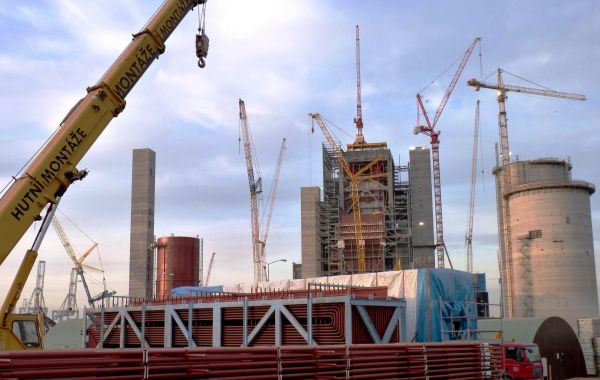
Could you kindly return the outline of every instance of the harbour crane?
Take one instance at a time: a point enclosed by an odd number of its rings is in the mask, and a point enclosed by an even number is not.
[[[445,268],[444,258],[444,254],[447,256],[451,269],[452,265],[444,240],[442,208],[440,162],[439,157],[439,139],[440,131],[435,128],[441,115],[472,52],[477,43],[481,41],[482,38],[476,37],[465,52],[456,72],[439,105],[432,122],[430,121],[422,99],[421,94],[417,93],[417,125],[414,129],[415,134],[422,134],[430,136],[434,185],[434,198],[436,229],[436,248],[437,264],[439,268]],[[426,125],[420,125],[419,116],[422,112]]]
[[[507,169],[502,171],[497,181],[498,230],[499,231],[501,267],[504,272],[504,277],[502,293],[504,298],[503,303],[506,317],[512,318],[514,314],[513,296],[514,292],[513,287],[514,271],[512,253],[512,242],[510,220],[510,210],[509,203],[505,201],[504,196],[508,191],[511,185],[511,180]],[[497,84],[482,82],[472,78],[466,83],[477,91],[481,88],[496,90],[499,109],[498,119],[500,139],[500,169],[507,168],[510,162],[510,153],[506,112],[506,92],[512,92],[574,100],[586,100],[585,95],[555,91],[547,89],[535,88],[504,84],[502,74],[505,70],[497,68]]]
[[[258,203],[258,197],[262,190],[262,180],[260,177],[255,181],[252,151],[252,146],[244,100],[239,99],[239,106],[240,124],[242,132],[247,172],[250,194],[251,216],[252,242],[252,252],[254,271],[254,282],[262,282],[266,280],[266,273],[265,264],[262,259],[262,252],[260,238],[260,231]]]
[[[52,311],[52,319],[56,322],[63,322],[61,321],[74,318],[78,318],[79,312],[77,301],[77,283],[78,273],[76,268],[71,269],[68,292],[59,309]]]
[[[213,266],[214,262],[214,259],[216,255],[216,252],[213,252],[211,256],[211,257],[209,265],[208,270],[205,281],[204,286],[209,286],[209,282]]]
[[[47,314],[48,310],[46,306],[43,292],[44,288],[45,268],[46,261],[40,260],[38,264],[36,280],[36,285],[29,299],[24,301],[23,306],[19,309],[19,313],[28,313],[32,314],[39,313]]]
[[[472,248],[473,226],[474,216],[475,196],[476,188],[477,166],[477,153],[480,124],[480,102],[478,99],[476,105],[475,119],[472,160],[471,183],[469,203],[469,211],[467,227],[467,231],[465,236],[465,240],[467,261],[467,272],[473,272],[473,255]]]
[[[266,263],[266,253],[265,249],[269,233],[270,226],[278,187],[280,172],[286,149],[286,138],[283,138],[279,154],[271,187],[271,192],[267,203],[266,220],[264,226],[262,229],[262,236],[260,240],[261,250],[261,259],[262,263]]]
[[[309,113],[313,120],[316,121],[328,143],[331,147],[335,156],[339,162],[350,182],[351,189],[353,220],[355,229],[355,234],[357,250],[358,266],[358,272],[362,273],[366,271],[365,253],[365,246],[362,231],[362,222],[360,206],[360,198],[358,186],[359,181],[364,181],[379,178],[386,177],[387,173],[372,174],[368,175],[365,173],[378,162],[383,158],[377,157],[369,163],[361,168],[357,172],[353,172],[343,155],[343,152],[332,136],[319,113]]]

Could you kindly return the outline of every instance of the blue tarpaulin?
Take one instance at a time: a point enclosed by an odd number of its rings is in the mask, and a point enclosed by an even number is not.
[[[223,293],[223,285],[216,285],[212,286],[183,286],[175,288],[171,290],[171,297],[178,297],[195,296],[204,294],[217,293]]]
[[[448,269],[419,269],[417,281],[417,320],[415,342],[436,342],[467,338],[465,331],[469,329],[476,330],[476,312],[473,279],[472,273]]]

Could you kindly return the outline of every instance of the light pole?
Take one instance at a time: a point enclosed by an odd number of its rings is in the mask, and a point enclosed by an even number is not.
[[[267,282],[271,281],[270,280],[270,265],[277,262],[287,262],[287,259],[279,259],[271,262],[267,263]]]

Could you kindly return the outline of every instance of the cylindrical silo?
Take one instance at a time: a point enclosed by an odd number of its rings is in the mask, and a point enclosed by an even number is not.
[[[504,294],[512,304],[512,318],[561,316],[575,328],[577,318],[598,317],[598,305],[590,201],[590,196],[595,190],[594,185],[588,182],[571,180],[571,163],[556,159],[539,159],[530,161],[517,161],[508,166],[509,182],[503,181],[503,199],[502,206],[509,222],[504,231],[510,238],[500,240],[505,242],[502,279]],[[497,168],[495,173],[499,179],[505,169]]]
[[[182,286],[199,286],[200,239],[195,237],[168,236],[170,237],[161,237],[156,240],[156,298],[160,299],[170,297],[171,289]]]

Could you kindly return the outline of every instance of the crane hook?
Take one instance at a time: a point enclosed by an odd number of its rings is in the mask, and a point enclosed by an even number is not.
[[[199,29],[200,33],[196,35],[196,54],[198,58],[198,66],[203,69],[206,65],[204,60],[207,56],[209,45],[209,37],[205,34],[204,29]]]

